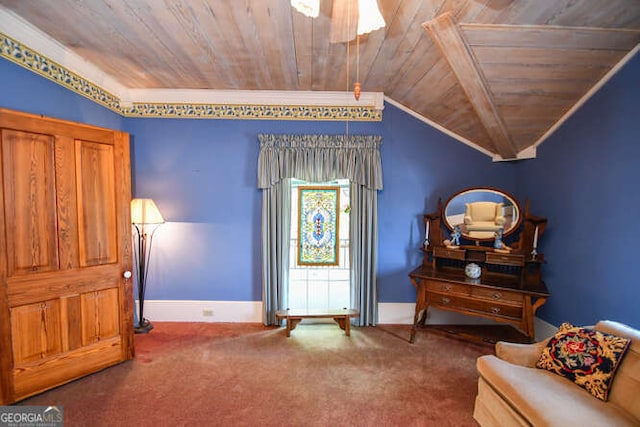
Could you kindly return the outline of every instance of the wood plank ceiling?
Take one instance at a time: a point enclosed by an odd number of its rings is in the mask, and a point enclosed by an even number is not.
[[[322,0],[320,16],[312,20],[294,10],[287,0],[54,0],[0,0],[0,4],[92,63],[126,87],[139,89],[166,88],[180,89],[348,91],[358,79],[364,91],[376,91],[460,137],[506,160],[541,142],[541,138],[615,66],[640,43],[640,0],[377,0],[388,26],[349,43],[330,44],[332,0]]]

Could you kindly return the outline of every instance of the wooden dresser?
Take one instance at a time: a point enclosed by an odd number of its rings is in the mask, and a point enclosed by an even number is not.
[[[425,325],[429,307],[492,319],[498,322],[513,325],[529,342],[535,339],[534,318],[536,310],[546,302],[549,292],[541,276],[541,266],[544,261],[543,254],[536,253],[535,246],[546,224],[546,219],[530,216],[527,208],[515,229],[517,239],[512,245],[509,252],[495,250],[492,239],[476,240],[461,237],[464,243],[451,248],[445,245],[440,221],[446,209],[439,201],[437,213],[425,215],[425,223],[428,230],[425,245],[423,263],[408,275],[417,292],[414,321],[409,342],[414,342],[417,328]],[[481,268],[480,277],[475,279],[466,276],[465,267],[472,262]],[[489,245],[481,245],[487,240]]]

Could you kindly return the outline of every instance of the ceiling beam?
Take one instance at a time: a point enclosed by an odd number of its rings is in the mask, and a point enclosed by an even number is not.
[[[517,157],[517,150],[503,122],[493,101],[485,81],[478,67],[469,51],[464,39],[450,13],[448,12],[422,24],[446,59],[460,84],[483,126],[492,140],[495,150],[504,160]]]

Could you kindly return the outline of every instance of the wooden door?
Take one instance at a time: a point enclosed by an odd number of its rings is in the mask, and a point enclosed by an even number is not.
[[[130,179],[129,140],[127,133],[0,109],[0,404],[10,403],[131,358],[133,354],[133,295],[130,281],[123,278],[123,272],[131,270]]]

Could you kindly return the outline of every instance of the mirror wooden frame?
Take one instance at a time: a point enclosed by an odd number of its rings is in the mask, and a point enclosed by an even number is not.
[[[441,214],[443,222],[448,229],[452,231],[456,225],[460,225],[460,230],[461,236],[465,239],[473,241],[491,241],[495,239],[495,233],[498,229],[503,228],[503,237],[506,237],[517,232],[523,220],[523,211],[521,206],[517,199],[510,193],[500,189],[492,187],[470,187],[453,194],[443,206]],[[506,204],[502,209],[501,215],[503,221],[508,221],[508,217],[513,219],[504,223],[510,225],[506,228],[500,225],[496,225],[488,229],[481,231],[471,231],[466,229],[465,218],[468,212],[464,207],[469,203],[475,202],[493,202]],[[447,211],[453,206],[463,209],[462,211],[454,214],[447,214]],[[458,221],[453,222],[449,219],[454,216],[459,216]],[[489,194],[478,196],[483,193],[489,193]]]

